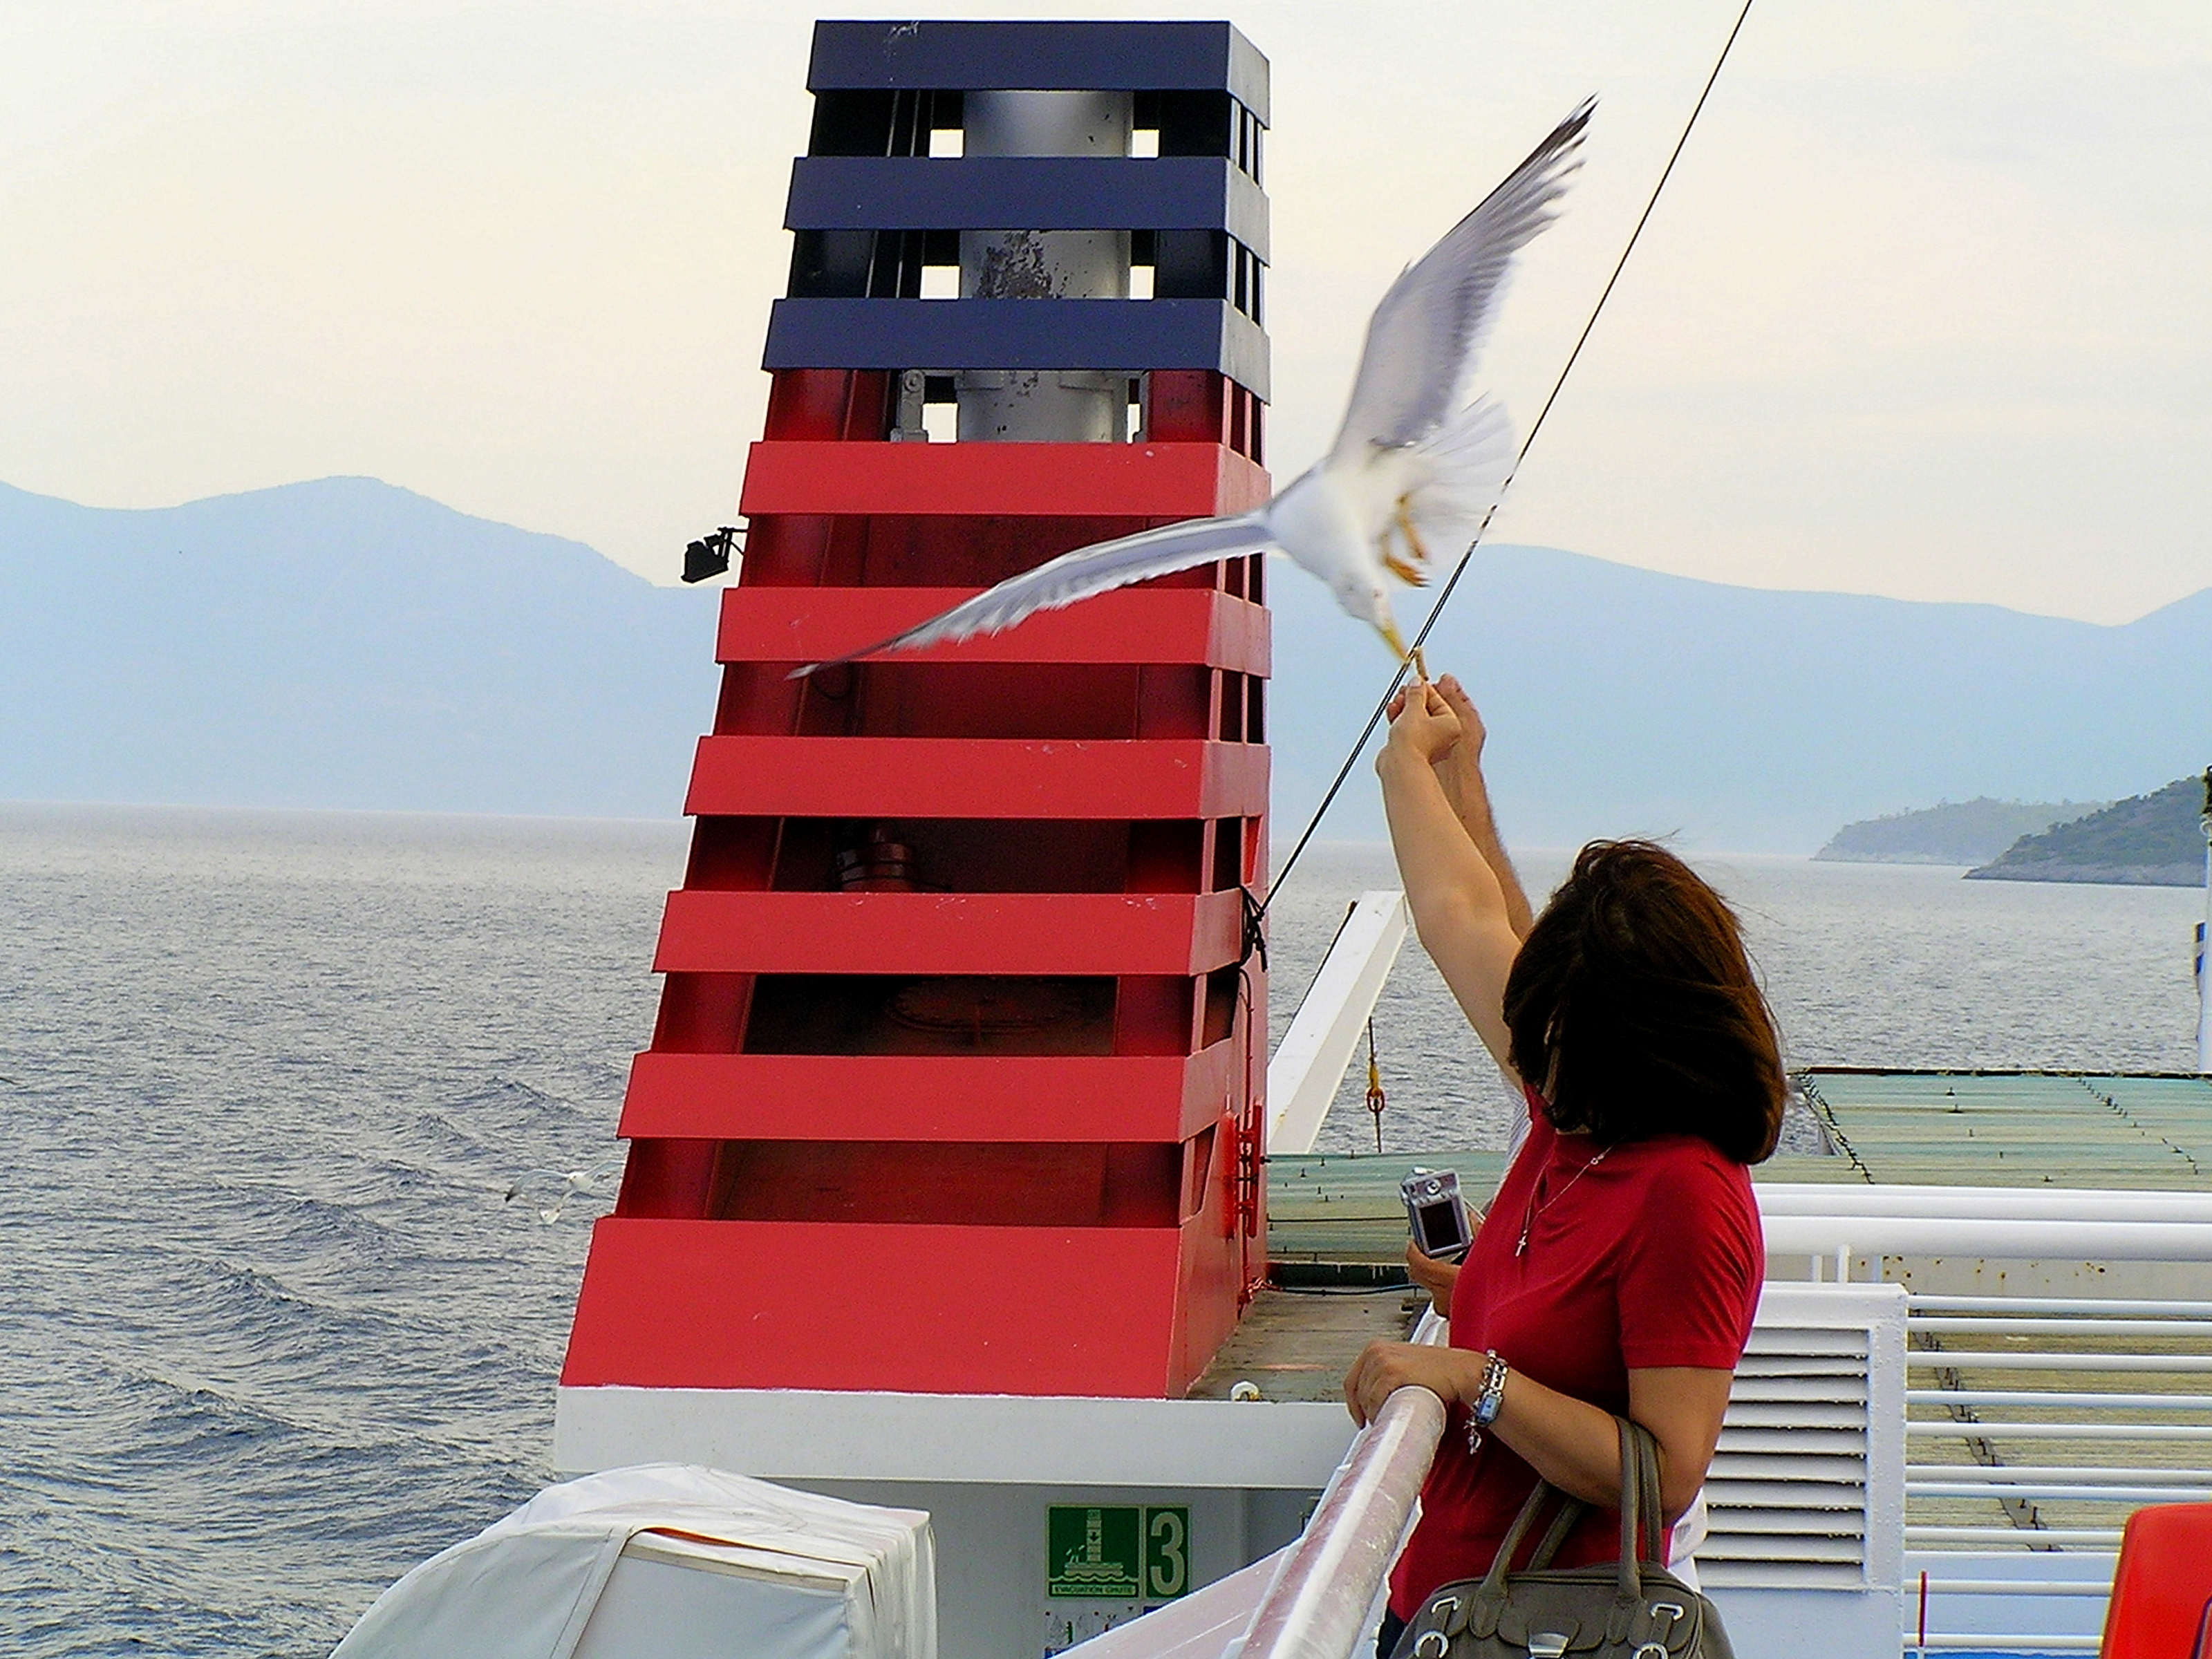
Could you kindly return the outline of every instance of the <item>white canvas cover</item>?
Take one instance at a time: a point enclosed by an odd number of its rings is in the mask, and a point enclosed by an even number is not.
[[[696,1466],[652,1464],[605,1472],[550,1487],[483,1532],[413,1569],[375,1601],[336,1650],[332,1659],[936,1659],[933,1551],[927,1514],[852,1504]]]

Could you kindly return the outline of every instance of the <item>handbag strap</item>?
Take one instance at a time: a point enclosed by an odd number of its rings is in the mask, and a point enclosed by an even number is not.
[[[1639,1554],[1665,1568],[1666,1534],[1660,1492],[1657,1441],[1649,1430],[1623,1416],[1616,1420],[1621,1466],[1620,1527],[1617,1590],[1622,1601],[1640,1601],[1643,1595]],[[1511,1562],[1547,1505],[1556,1498],[1562,1504],[1531,1557],[1528,1571],[1547,1568],[1586,1507],[1540,1479],[1516,1516],[1476,1594],[1503,1596]]]
[[[1529,1560],[1528,1570],[1535,1572],[1549,1567],[1570,1532],[1587,1510],[1588,1506],[1578,1500],[1569,1499],[1564,1502]]]
[[[1641,1601],[1642,1589],[1639,1554],[1665,1568],[1665,1532],[1659,1481],[1657,1442],[1649,1430],[1625,1417],[1616,1418],[1621,1466],[1620,1524],[1618,1589],[1623,1601]]]
[[[1582,1507],[1548,1483],[1540,1479],[1510,1526],[1477,1593],[1502,1598],[1510,1564],[1545,1506],[1554,1498],[1561,1498],[1570,1510]],[[1551,1541],[1547,1532],[1546,1542]]]
[[[1667,1565],[1670,1529],[1665,1526],[1661,1486],[1657,1437],[1640,1425],[1634,1425],[1634,1437],[1638,1443],[1639,1498],[1645,1541],[1644,1558],[1663,1567]]]

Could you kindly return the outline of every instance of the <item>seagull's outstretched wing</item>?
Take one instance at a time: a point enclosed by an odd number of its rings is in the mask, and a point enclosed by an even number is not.
[[[1399,447],[1420,441],[1457,407],[1476,351],[1492,321],[1513,255],[1552,221],[1549,205],[1563,193],[1595,101],[1580,105],[1494,190],[1391,285],[1370,319],[1352,397],[1332,453],[1340,458],[1363,443]]]
[[[1114,588],[1222,559],[1269,549],[1275,544],[1261,510],[1238,515],[1189,520],[1077,549],[1006,580],[901,634],[826,662],[810,664],[795,670],[791,678],[802,678],[823,668],[887,652],[908,650],[1004,630],[1039,611],[1060,608]]]

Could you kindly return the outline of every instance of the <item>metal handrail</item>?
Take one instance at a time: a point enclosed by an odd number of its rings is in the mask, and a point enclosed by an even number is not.
[[[2000,1437],[2016,1439],[2212,1441],[2212,1424],[2150,1424],[2136,1422],[2034,1421],[2022,1422],[1977,1418],[1970,1425],[1950,1420],[1910,1420],[1904,1425],[1907,1437],[1938,1437],[1956,1439],[1968,1433],[1992,1438]]]
[[[1905,1525],[1905,1540],[1932,1567],[1951,1551],[1991,1551],[2008,1555],[2022,1542],[2091,1559],[2092,1577],[2025,1580],[1983,1576],[1975,1556],[1959,1557],[1957,1569],[1922,1574],[1923,1639],[1905,1632],[1905,1651],[2092,1652],[2099,1643],[2082,1626],[2108,1591],[2121,1511],[2144,1504],[2212,1498],[2212,1469],[2126,1466],[2126,1443],[2197,1446],[2212,1440],[2212,1423],[2117,1421],[2115,1416],[2203,1412],[2212,1401],[2202,1395],[2106,1392],[2095,1388],[2094,1373],[2126,1374],[2138,1389],[2164,1372],[2179,1387],[2197,1388],[2212,1367],[2212,1302],[2129,1298],[1912,1295],[1907,1301],[1907,1336],[1944,1345],[1908,1351],[1905,1364],[1915,1373],[1939,1370],[1971,1382],[1978,1372],[2013,1372],[1988,1381],[2032,1384],[2041,1372],[2058,1387],[1908,1389],[1909,1404],[1945,1407],[1946,1420],[1909,1419],[1907,1442],[1925,1453],[1928,1441],[1971,1439],[1987,1459],[2007,1440],[2042,1447],[2090,1442],[2105,1461],[2072,1464],[1989,1462],[1906,1464],[1908,1500],[1995,1500],[2008,1506],[2011,1525]],[[2030,1596],[2050,1615],[2010,1621],[2044,1626],[2039,1634],[1988,1632],[1990,1609]],[[2112,1224],[2076,1216],[2069,1222],[2002,1224],[2055,1237]],[[2100,1351],[2110,1339],[2151,1339],[2143,1345],[2183,1344],[2190,1352],[2125,1353]],[[1992,1419],[1978,1407],[2056,1409],[2062,1421],[2016,1422],[2017,1410]],[[2096,1207],[2094,1195],[2070,1195],[2049,1207],[2052,1214]],[[1941,1598],[1943,1618],[1977,1627],[1942,1630],[1926,1613],[1929,1596]],[[1987,1349],[1961,1346],[1979,1338],[2025,1340],[2023,1346]],[[2046,1503],[2077,1524],[2048,1527]],[[2088,1604],[2087,1614],[2065,1612],[2066,1602]],[[2112,1526],[2078,1524],[2110,1515]]]
[[[2185,1410],[2201,1413],[2212,1410],[2212,1396],[2053,1391],[1936,1389],[1905,1390],[1907,1405],[1954,1406],[2061,1407],[2078,1410]]]
[[[2057,1485],[2076,1484],[2115,1484],[2212,1486],[2212,1470],[2070,1465],[2001,1465],[1906,1464],[1907,1479],[1938,1479],[2001,1483],[2030,1481]]]
[[[1988,1498],[2032,1501],[2065,1501],[2081,1504],[2119,1504],[2132,1507],[2164,1503],[2212,1500],[2212,1488],[2145,1485],[2130,1486],[2078,1485],[2044,1482],[1991,1483],[1927,1481],[1907,1481],[1907,1496],[1947,1498]]]
[[[2210,1335],[2203,1322],[2187,1322],[2170,1318],[1951,1316],[1907,1316],[1907,1334],[1977,1334],[2006,1335],[2148,1335],[2165,1337]]]
[[[2082,1315],[2100,1317],[2120,1316],[2175,1321],[2212,1320],[2212,1301],[2128,1298],[1978,1296],[1914,1293],[1910,1296],[1911,1317],[1934,1314],[2014,1313],[2024,1307],[2033,1308],[2038,1316]]]
[[[2073,1371],[2118,1373],[2145,1372],[2181,1375],[2212,1372],[2212,1354],[2119,1353],[2078,1351],[1982,1350],[1947,1348],[1940,1350],[1913,1350],[1907,1353],[1905,1363],[1912,1370]]]
[[[2012,1526],[1926,1525],[1909,1523],[1904,1528],[1906,1544],[1933,1543],[1997,1544],[2017,1547],[2028,1540],[2039,1547],[2055,1545],[2118,1546],[2122,1538],[2121,1528],[2042,1528],[2024,1535],[2023,1529]]]
[[[1442,1399],[1426,1389],[1407,1386],[1391,1395],[1372,1422],[1359,1433],[1324,1490],[1300,1538],[1288,1548],[1244,1635],[1224,1659],[1346,1659],[1364,1636],[1374,1601],[1396,1555],[1445,1425]],[[1413,1340],[1440,1344],[1445,1324],[1431,1311],[1425,1314]]]
[[[2014,1579],[1929,1578],[1926,1579],[1925,1587],[1931,1594],[1984,1595],[2057,1597],[2072,1600],[2109,1600],[2110,1585],[2091,1580],[2080,1583],[2024,1581]]]
[[[1815,1182],[1760,1182],[1758,1192],[1762,1212],[1768,1215],[2039,1221],[2129,1221],[2212,1222],[2212,1194],[2188,1189],[2148,1188],[2122,1189],[2049,1187],[1971,1187],[1902,1184],[1860,1185]]]
[[[2175,1261],[2212,1262],[2212,1222],[2189,1220],[2099,1220],[1996,1218],[1953,1219],[1924,1215],[1768,1213],[1762,1216],[1768,1255],[1832,1256],[1845,1250],[1858,1255],[1929,1255],[1962,1259]]]

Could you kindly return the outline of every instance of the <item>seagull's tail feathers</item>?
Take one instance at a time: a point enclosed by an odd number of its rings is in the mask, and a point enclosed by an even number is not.
[[[1512,468],[1515,453],[1514,434],[1504,408],[1487,396],[1459,409],[1413,448],[1417,465],[1426,476],[1411,494],[1409,503],[1416,526],[1437,552],[1454,556],[1473,538],[1485,517],[1498,500]]]
[[[818,670],[886,653],[911,650],[1003,631],[1038,611],[1061,608],[1123,586],[1217,561],[1270,549],[1276,544],[1263,508],[1243,514],[1189,520],[1077,549],[1012,578],[896,635],[839,657],[796,668],[790,678],[802,678]]]

